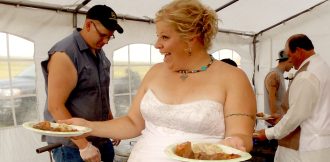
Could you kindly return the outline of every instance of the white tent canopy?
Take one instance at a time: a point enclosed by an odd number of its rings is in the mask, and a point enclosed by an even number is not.
[[[219,32],[209,53],[222,49],[232,49],[241,55],[241,67],[252,81],[254,77],[254,85],[258,103],[258,111],[263,111],[263,78],[270,68],[275,66],[278,51],[283,48],[287,38],[293,34],[303,33],[310,37],[315,46],[315,51],[330,63],[330,55],[326,55],[330,42],[330,3],[326,0],[236,0],[202,0],[203,3],[208,5],[215,10],[219,16]],[[71,33],[74,27],[81,27],[84,19],[84,13],[92,6],[98,4],[105,4],[112,7],[118,14],[121,19],[120,23],[124,29],[124,34],[116,35],[116,39],[104,47],[108,57],[112,60],[112,52],[128,44],[139,43],[153,44],[156,39],[155,34],[155,28],[152,22],[155,12],[171,0],[154,1],[150,0],[119,1],[109,0],[96,0],[92,1],[86,0],[0,0],[0,32],[16,35],[34,42],[34,63],[39,66],[41,61],[47,58],[47,52],[54,43]],[[0,128],[0,162],[33,161],[39,162],[50,161],[47,154],[36,154],[34,149],[46,145],[40,141],[40,136],[25,130],[20,126]],[[40,67],[36,65],[37,81],[37,106],[39,119],[42,119],[45,101],[44,82]]]
[[[236,32],[251,34],[255,34],[277,23],[325,1],[323,0],[279,0],[281,1],[273,0],[264,1],[258,0],[221,0],[223,1],[215,0],[202,0],[203,3],[209,6],[216,11],[220,18],[219,23],[220,30],[238,31]],[[156,12],[165,4],[169,3],[171,0],[154,1],[150,0],[133,0],[135,1],[123,0],[119,1],[113,0],[52,0],[1,0],[5,3],[20,6],[32,6],[42,8],[46,8],[61,11],[71,11],[86,12],[88,9],[97,4],[106,4],[115,10],[120,17],[128,19],[132,18],[147,21],[149,21],[153,19]]]

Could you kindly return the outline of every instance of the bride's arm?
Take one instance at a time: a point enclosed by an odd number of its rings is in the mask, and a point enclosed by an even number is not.
[[[111,120],[109,120],[104,122],[100,121],[96,122],[87,122],[87,127],[91,127],[93,131],[91,133],[92,136],[105,137],[107,137],[117,139],[126,139],[135,137],[140,135],[145,126],[143,117],[142,116],[140,110],[140,103],[146,91],[146,90],[141,87],[140,87],[134,99],[130,109],[127,115],[122,117]]]
[[[256,104],[256,98],[250,83],[247,77],[243,71],[239,69],[232,74],[231,81],[226,84],[227,88],[226,93],[227,93],[225,102],[224,106],[225,125],[226,129],[225,136],[228,137],[236,137],[234,138],[227,138],[227,141],[224,142],[228,142],[235,146],[236,145],[240,145],[241,142],[246,151],[252,150],[253,145],[252,140],[252,136],[254,129],[255,124]],[[238,146],[236,146],[240,149],[244,149]]]
[[[65,120],[61,120],[57,122],[62,123],[71,124],[75,125],[84,126],[92,129],[92,131],[82,136],[82,137],[89,136],[94,136],[107,138],[118,139],[127,139],[139,136],[144,128],[145,127],[144,122],[144,120],[140,112],[140,102],[145,93],[144,89],[140,88],[136,95],[134,100],[128,113],[128,114],[122,117],[113,119],[112,120],[102,121],[88,121],[84,119],[80,118],[73,118]],[[78,139],[80,138],[79,136]]]

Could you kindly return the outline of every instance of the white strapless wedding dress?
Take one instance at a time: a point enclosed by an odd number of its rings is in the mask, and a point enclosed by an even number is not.
[[[128,162],[178,162],[168,157],[167,157],[164,151],[168,145],[180,142],[191,141],[202,141],[219,142],[224,136],[225,129],[223,111],[223,107],[220,103],[210,100],[201,100],[183,104],[173,105],[163,103],[157,98],[150,88],[146,93],[141,102],[141,112],[145,122],[145,128],[142,132],[142,134],[132,150]]]

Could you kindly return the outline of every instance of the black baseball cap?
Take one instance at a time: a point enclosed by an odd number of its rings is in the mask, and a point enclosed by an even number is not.
[[[86,17],[86,18],[100,21],[102,25],[108,29],[108,30],[115,31],[115,30],[119,33],[123,33],[123,28],[118,24],[117,19],[117,14],[109,7],[105,5],[96,5],[94,6],[88,10]]]
[[[285,50],[282,50],[278,53],[279,57],[277,60],[288,60],[289,57],[288,56],[284,51]]]

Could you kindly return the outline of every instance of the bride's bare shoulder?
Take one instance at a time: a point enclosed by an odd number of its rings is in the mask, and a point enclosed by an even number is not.
[[[245,72],[241,69],[238,67],[236,67],[227,63],[225,63],[221,61],[216,61],[214,65],[214,68],[213,73],[217,73],[219,77],[221,77],[223,80],[222,76],[223,77],[226,79],[235,81],[235,80],[239,82],[239,81],[246,80],[247,76]]]
[[[162,62],[163,63],[158,63],[153,65],[148,71],[147,74],[151,75],[155,73],[160,73],[158,72],[165,68],[165,64]]]

